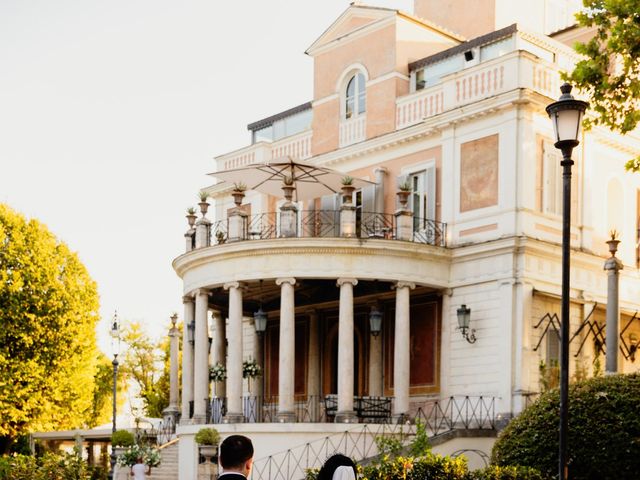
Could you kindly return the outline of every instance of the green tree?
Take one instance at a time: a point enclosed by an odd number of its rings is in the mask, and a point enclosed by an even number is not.
[[[87,417],[87,426],[90,428],[110,422],[112,419],[112,413],[113,369],[112,360],[100,352],[98,356],[93,392],[92,403],[91,409]],[[127,389],[126,375],[119,374],[117,382],[117,406],[120,410],[126,399],[125,393]]]
[[[124,372],[134,381],[137,386],[144,404],[145,414],[150,417],[162,417],[162,411],[169,405],[169,342],[166,338],[157,342],[153,340],[139,323],[133,322],[123,326],[123,340],[127,345],[122,366]]]
[[[577,63],[574,70],[565,78],[590,96],[591,110],[597,115],[593,121],[585,120],[585,127],[595,124],[604,125],[623,134],[635,129],[640,119],[640,0],[583,0],[584,10],[575,16],[580,26],[595,28],[595,34],[588,42],[575,44],[576,51],[586,57]],[[640,171],[640,156],[627,162],[626,168],[633,171]]]
[[[95,327],[98,320],[98,297],[96,285],[79,259],[42,224],[36,220],[28,220],[4,204],[0,204],[0,353],[0,452],[5,452],[20,434],[32,431],[83,427],[91,408],[97,357],[95,338]]]

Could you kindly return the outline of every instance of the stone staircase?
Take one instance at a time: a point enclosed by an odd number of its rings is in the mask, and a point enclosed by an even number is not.
[[[150,480],[178,480],[178,438],[171,441],[160,447],[160,451],[162,458],[160,465],[151,469],[151,474],[146,477]]]

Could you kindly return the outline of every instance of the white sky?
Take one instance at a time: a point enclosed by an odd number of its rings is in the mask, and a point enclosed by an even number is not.
[[[201,0],[179,1],[155,0],[0,0],[0,201],[31,217],[37,218],[79,255],[100,289],[102,323],[97,327],[100,343],[108,354],[107,326],[116,308],[121,318],[143,322],[155,337],[164,334],[173,310],[182,316],[181,283],[171,266],[171,260],[184,251],[185,209],[196,204],[198,189],[213,182],[205,174],[213,170],[213,157],[250,144],[247,124],[312,99],[312,59],[302,52],[349,6],[349,0]],[[413,0],[371,1],[365,3],[412,12]]]

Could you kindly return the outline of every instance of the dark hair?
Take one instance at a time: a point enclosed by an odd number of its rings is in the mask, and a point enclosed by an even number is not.
[[[324,464],[320,470],[318,474],[317,480],[331,480],[336,469],[341,466],[351,466],[357,478],[356,464],[352,459],[344,455],[340,454],[334,454],[326,460]]]
[[[254,451],[252,443],[250,439],[241,435],[232,435],[225,438],[220,446],[219,461],[223,469],[241,469],[244,465],[245,462],[253,457]]]

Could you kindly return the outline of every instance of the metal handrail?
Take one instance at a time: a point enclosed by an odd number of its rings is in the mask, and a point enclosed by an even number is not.
[[[419,421],[425,425],[427,433],[430,437],[454,430],[479,429],[495,429],[495,397],[474,397],[466,396],[427,401],[413,414],[403,418],[401,423],[362,424],[357,427],[304,444],[254,461],[251,479],[256,480],[268,479],[279,480],[291,480],[305,478],[305,470],[312,468],[319,468],[329,455],[338,452],[360,461],[380,455],[375,439],[381,436],[398,436],[404,442],[415,434],[415,422]]]
[[[340,238],[340,210],[309,210],[297,212],[297,223],[295,237],[300,238]],[[397,224],[395,214],[356,211],[356,237],[363,239],[378,239],[397,240]],[[280,212],[266,212],[246,217],[242,241],[261,240],[286,237],[281,233],[279,224]],[[432,219],[414,217],[414,227],[411,242],[433,245],[442,247],[446,246],[446,224]],[[216,245],[228,243],[229,219],[223,219],[212,223],[210,231],[210,245]]]

